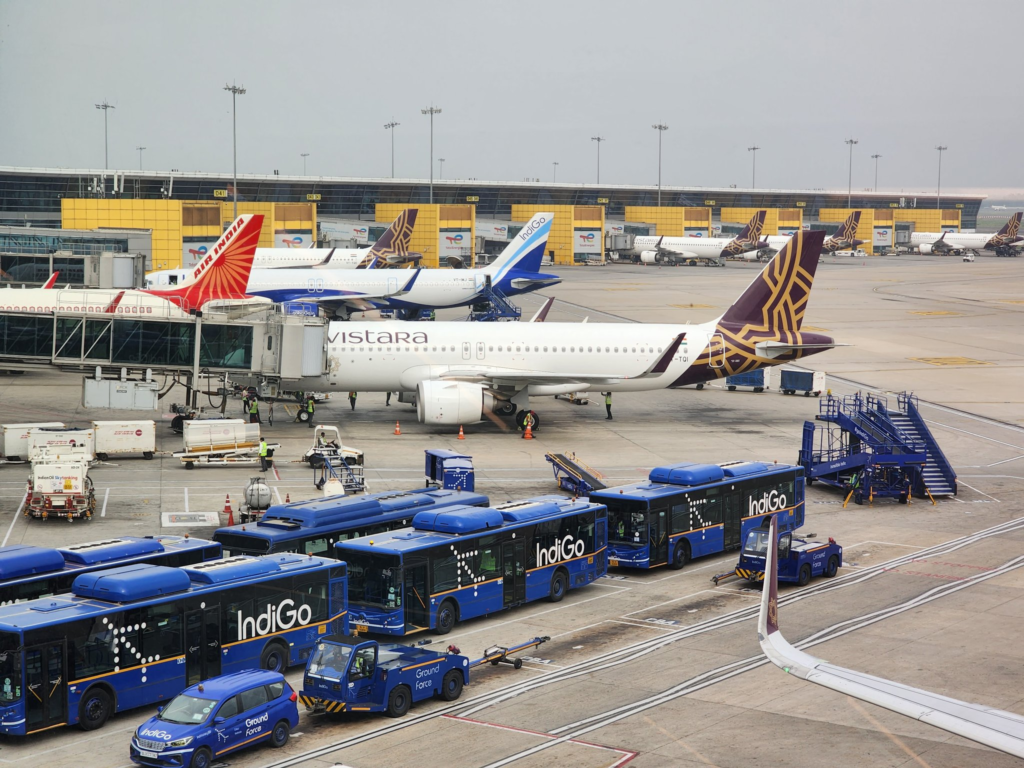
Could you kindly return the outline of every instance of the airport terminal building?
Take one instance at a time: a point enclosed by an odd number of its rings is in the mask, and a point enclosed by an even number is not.
[[[265,214],[261,247],[306,247],[316,242],[327,245],[358,245],[373,242],[403,208],[420,209],[411,245],[427,266],[444,266],[454,256],[471,265],[480,253],[496,253],[537,210],[556,213],[547,255],[559,266],[601,259],[625,237],[638,234],[707,236],[738,231],[757,209],[768,209],[763,235],[787,234],[801,227],[833,229],[853,210],[862,210],[859,234],[876,252],[899,242],[899,232],[974,229],[984,196],[944,195],[903,195],[855,191],[849,199],[846,191],[676,187],[662,187],[659,207],[657,186],[463,180],[434,180],[432,193],[427,180],[292,176],[245,174],[238,176],[238,211]],[[190,266],[214,242],[232,216],[232,175],[209,173],[0,167],[0,225],[37,228],[151,230],[150,267],[156,269]]]

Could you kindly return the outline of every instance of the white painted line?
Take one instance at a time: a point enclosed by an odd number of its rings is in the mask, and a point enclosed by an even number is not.
[[[634,620],[630,621],[626,621],[618,619],[609,619],[608,622],[613,623],[617,623],[637,628],[642,628],[666,631],[675,631],[680,629],[683,625],[664,626],[647,622],[642,622]]]
[[[107,504],[109,497],[110,492],[110,488],[108,487],[105,492],[104,497],[103,503],[100,516],[105,518],[107,508]]]
[[[275,486],[273,489],[275,495],[279,504],[283,504],[283,502],[278,488]]]
[[[702,589],[702,590],[669,600],[651,605],[628,613],[621,617],[626,619],[636,613],[643,612],[648,612],[655,608],[682,600],[690,598],[703,593],[709,593],[717,595],[723,594],[724,591],[709,589]]]
[[[184,494],[184,510],[187,515],[189,512],[189,497],[188,488],[184,486],[183,490]]]
[[[24,508],[24,506],[27,500],[28,492],[26,491],[20,503],[4,538],[0,546],[6,546],[14,526],[16,522],[20,517]]]
[[[977,493],[978,493],[997,502],[1001,503],[999,500],[992,496],[983,492],[976,488],[970,485],[965,482],[961,481],[961,483]]]
[[[1020,455],[1012,458],[989,464],[984,467],[991,467],[1015,461],[1024,458],[1024,455]]]

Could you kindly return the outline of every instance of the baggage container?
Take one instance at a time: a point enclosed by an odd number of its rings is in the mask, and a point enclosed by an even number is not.
[[[44,423],[8,424],[2,426],[2,435],[0,435],[0,456],[9,461],[28,461],[30,431],[34,429],[47,428],[62,428],[66,425],[61,422],[50,422]]]
[[[139,421],[93,421],[92,426],[95,437],[94,448],[97,458],[104,460],[113,455],[141,454],[147,459],[152,459],[155,451],[155,423],[151,420]]]
[[[785,394],[791,395],[797,392],[803,392],[804,396],[818,396],[826,390],[826,374],[821,371],[801,371],[781,369],[779,389]]]
[[[214,453],[245,448],[254,448],[258,446],[260,437],[260,425],[249,423],[241,419],[217,419],[213,420],[197,420],[185,421],[183,425],[183,448],[185,452],[192,453],[203,452]]]
[[[45,457],[49,459],[79,457],[86,462],[92,462],[95,458],[94,452],[95,432],[90,428],[75,428],[61,427],[59,428],[40,428],[31,430],[29,435],[28,458],[32,461],[37,461]]]

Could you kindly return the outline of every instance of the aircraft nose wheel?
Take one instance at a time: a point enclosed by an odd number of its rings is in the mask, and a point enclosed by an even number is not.
[[[531,410],[520,410],[516,416],[516,424],[519,429],[525,431],[528,419],[531,426],[532,431],[538,431],[540,422],[539,417],[535,411]]]

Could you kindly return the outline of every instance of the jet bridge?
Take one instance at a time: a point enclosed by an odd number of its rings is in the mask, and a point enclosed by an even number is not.
[[[265,308],[241,314],[238,310],[197,312],[185,318],[59,310],[46,315],[11,311],[0,312],[0,368],[20,370],[58,368],[67,371],[82,371],[98,378],[130,378],[134,372],[141,379],[146,373],[170,375],[192,388],[201,375],[244,381],[277,384],[279,390],[300,389],[299,381],[306,377],[321,377],[326,367],[327,319],[286,313],[281,308]]]

